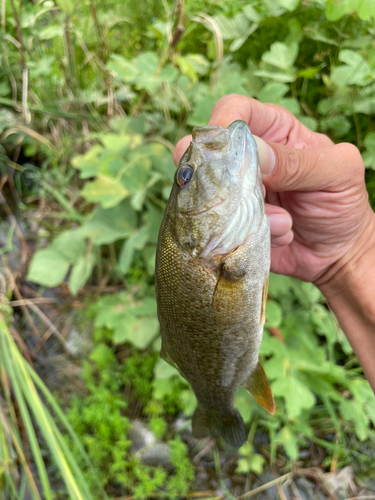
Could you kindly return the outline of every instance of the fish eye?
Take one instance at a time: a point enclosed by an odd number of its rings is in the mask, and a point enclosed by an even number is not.
[[[183,165],[178,171],[176,177],[177,183],[181,186],[186,186],[190,181],[192,177],[194,170],[190,165]]]

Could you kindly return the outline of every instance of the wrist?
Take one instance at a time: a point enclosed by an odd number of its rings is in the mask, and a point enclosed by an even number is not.
[[[346,254],[328,268],[324,274],[314,283],[321,291],[328,301],[333,298],[339,295],[355,294],[357,287],[361,288],[375,285],[374,279],[367,280],[375,271],[375,215],[370,206],[369,206],[363,226],[364,230],[352,247]]]

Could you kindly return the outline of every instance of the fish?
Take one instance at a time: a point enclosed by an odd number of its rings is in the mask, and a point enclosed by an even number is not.
[[[198,438],[213,436],[222,437],[230,445],[238,449],[246,440],[247,436],[243,420],[235,404],[235,396],[240,384],[272,415],[275,411],[275,404],[271,388],[258,358],[263,332],[270,266],[270,231],[268,218],[265,212],[263,187],[256,143],[246,122],[236,120],[225,129],[218,126],[194,127],[190,145],[180,160],[159,232],[156,256],[155,283],[158,316],[162,340],[161,357],[177,369],[192,387],[198,402],[192,421],[193,434]]]

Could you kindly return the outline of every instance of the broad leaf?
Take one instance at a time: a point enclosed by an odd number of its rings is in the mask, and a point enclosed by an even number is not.
[[[34,254],[29,267],[27,278],[29,280],[44,286],[53,287],[58,286],[64,279],[68,272],[71,263],[57,250],[50,248],[51,249],[39,250]]]

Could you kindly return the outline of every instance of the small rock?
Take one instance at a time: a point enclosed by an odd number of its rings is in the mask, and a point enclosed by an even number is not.
[[[188,419],[182,414],[177,417],[177,418],[174,422],[173,426],[176,431],[179,432],[187,432],[191,434],[192,430],[191,419]]]
[[[131,451],[135,453],[136,452],[144,447],[152,445],[156,442],[156,438],[152,431],[144,424],[137,420],[132,423],[131,429],[129,433],[129,437],[132,442]]]
[[[170,458],[170,448],[167,444],[157,440],[154,434],[146,425],[137,420],[132,423],[131,429],[129,433],[129,437],[132,442],[131,451],[145,464],[151,466],[162,466],[168,471],[172,471],[174,468]]]
[[[158,466],[160,465],[170,472],[174,469],[173,465],[170,458],[170,448],[166,443],[158,442],[151,445],[145,447],[137,451],[135,455],[139,457],[144,464],[151,466]]]

